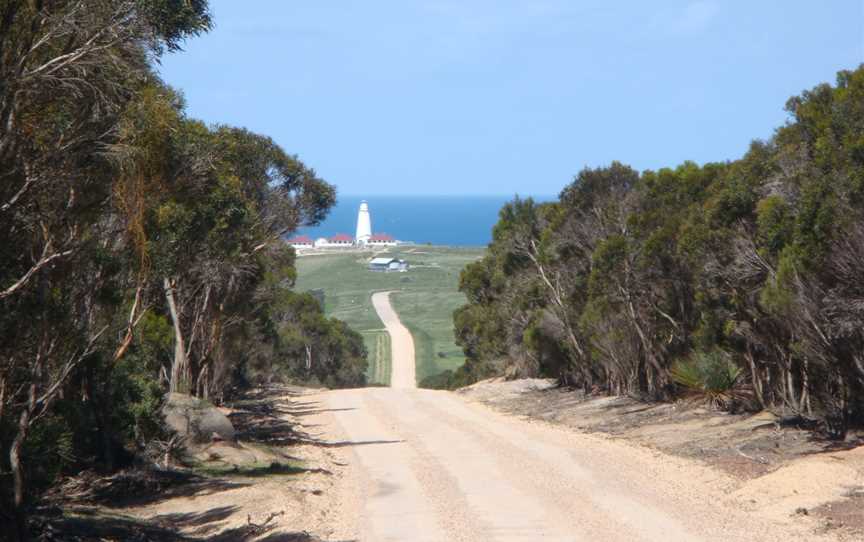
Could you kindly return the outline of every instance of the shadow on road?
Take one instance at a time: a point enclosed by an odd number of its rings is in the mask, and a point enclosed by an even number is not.
[[[197,512],[160,514],[145,521],[124,514],[123,508],[147,506],[177,498],[196,498],[253,485],[255,478],[282,474],[289,475],[312,473],[333,474],[328,469],[303,467],[297,458],[282,454],[290,463],[273,462],[268,464],[239,465],[210,475],[205,469],[195,473],[183,470],[132,469],[105,476],[90,472],[68,480],[53,490],[53,498],[48,498],[30,528],[36,538],[48,532],[50,540],[76,540],[87,541],[116,540],[240,542],[259,540],[266,542],[315,542],[319,540],[308,533],[279,530],[276,514],[266,518],[251,515],[238,519],[235,515],[244,513],[240,503],[220,506]],[[313,435],[296,423],[296,418],[328,412],[353,409],[327,409],[316,401],[304,400],[301,393],[284,387],[275,386],[250,393],[233,404],[229,417],[237,432],[238,440],[244,443],[257,443],[277,448],[297,444],[334,448],[402,442],[385,440],[365,441],[328,441]]]
[[[401,440],[379,440],[357,441],[327,441],[319,440],[312,443],[315,445],[330,448],[338,448],[354,446],[374,445],[403,443],[405,441],[400,439]]]
[[[401,440],[337,441],[336,442],[320,439],[286,418],[310,416],[328,412],[352,411],[357,408],[325,408],[320,402],[298,399],[299,394],[292,394],[282,387],[276,386],[257,391],[244,400],[236,402],[233,406],[234,410],[229,417],[236,430],[239,440],[277,445],[304,444],[330,448],[382,444],[393,444],[405,442]],[[306,425],[306,429],[316,426]],[[267,475],[273,472],[262,472]]]

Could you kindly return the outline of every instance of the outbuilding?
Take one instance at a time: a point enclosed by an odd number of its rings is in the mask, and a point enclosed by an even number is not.
[[[409,266],[405,260],[389,257],[379,257],[377,258],[373,258],[369,263],[368,268],[373,271],[384,272],[404,272],[408,270]]]

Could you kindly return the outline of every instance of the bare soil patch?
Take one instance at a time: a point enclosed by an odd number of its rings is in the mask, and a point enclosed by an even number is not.
[[[851,534],[856,534],[864,536],[864,487],[858,487],[850,490],[845,497],[839,500],[824,504],[810,511],[803,509],[798,513],[808,513],[824,519],[825,524],[825,530],[837,529],[845,531]]]
[[[166,470],[147,468],[128,470],[108,476],[88,473],[64,481],[53,490],[32,529],[39,540],[87,541],[92,540],[202,541],[223,542],[261,540],[272,542],[344,540],[336,504],[340,499],[336,473],[345,466],[338,453],[310,432],[315,425],[302,423],[305,417],[319,415],[319,404],[303,398],[309,390],[280,386],[252,391],[225,411],[237,430],[237,442],[216,442],[191,448],[182,465]]]

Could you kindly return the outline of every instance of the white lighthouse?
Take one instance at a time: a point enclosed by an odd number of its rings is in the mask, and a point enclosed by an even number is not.
[[[357,244],[362,245],[366,245],[369,241],[372,235],[371,219],[367,202],[365,200],[361,202],[358,213],[355,239]]]

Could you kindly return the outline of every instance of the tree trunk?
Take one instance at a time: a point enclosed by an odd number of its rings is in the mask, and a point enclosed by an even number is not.
[[[17,514],[22,513],[24,503],[25,491],[26,485],[23,472],[23,467],[21,459],[21,450],[29,431],[30,413],[30,409],[24,408],[19,419],[18,430],[12,443],[10,448],[9,455],[10,466],[13,478],[13,503]]]
[[[180,321],[180,316],[178,312],[174,292],[174,281],[165,278],[163,282],[163,286],[174,330],[175,338],[174,358],[173,359],[169,384],[169,392],[189,393],[188,360],[186,353]]]
[[[6,377],[0,377],[0,425],[2,425],[5,410],[6,392]]]
[[[121,359],[126,353],[133,341],[134,335],[134,329],[145,313],[146,309],[142,310],[138,316],[138,309],[141,304],[142,292],[144,285],[144,281],[139,276],[139,284],[136,290],[135,298],[131,309],[125,334],[114,354],[113,359],[115,363]]]
[[[13,537],[18,540],[25,540],[29,538],[26,531],[26,512],[25,507],[26,481],[21,456],[22,448],[29,432],[31,418],[36,402],[36,384],[34,379],[30,386],[28,402],[19,418],[18,428],[9,450],[9,459],[10,467],[13,478],[13,511],[15,523]]]
[[[666,377],[665,371],[656,358],[651,345],[639,322],[639,318],[637,314],[629,293],[622,288],[621,290],[625,297],[629,310],[630,319],[636,331],[641,343],[647,363],[645,369],[649,393],[661,398],[665,398],[665,388],[668,381]],[[650,374],[652,369],[656,372],[656,376]]]
[[[112,423],[110,414],[113,410],[110,403],[103,405],[97,414],[101,428],[101,442],[103,450],[103,458],[105,463],[104,467],[109,471],[114,471],[116,460],[114,446],[114,442],[110,435],[114,434],[111,427]]]
[[[858,378],[860,382],[864,383],[864,356],[857,354],[853,354],[852,358],[853,360],[854,366],[858,373]]]
[[[751,351],[750,345],[748,341],[747,348],[747,352],[745,356],[749,364],[754,392],[758,402],[762,409],[766,408],[763,392],[762,383],[755,364],[755,360]]]
[[[198,374],[196,382],[197,396],[205,400],[209,400],[209,386],[207,381],[209,377],[209,364],[205,362]]]
[[[812,410],[809,391],[810,386],[809,383],[809,362],[805,359],[802,367],[800,405],[802,410],[806,410],[808,416],[812,416]]]
[[[795,388],[793,379],[791,358],[790,360],[787,356],[785,371],[785,378],[787,390],[787,401],[789,405],[793,409],[795,414],[801,414],[801,406]]]

